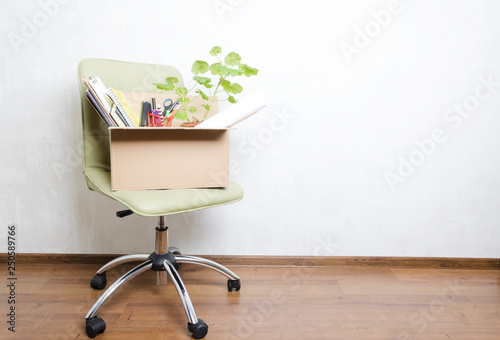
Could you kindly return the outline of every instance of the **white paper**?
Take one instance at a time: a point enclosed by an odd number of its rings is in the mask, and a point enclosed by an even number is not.
[[[100,78],[96,76],[92,76],[90,77],[89,78],[89,84],[90,84],[102,103],[102,104],[107,112],[111,112],[112,107],[113,103],[112,99],[107,95],[108,91],[104,84],[100,79]]]
[[[261,93],[256,93],[234,104],[233,104],[227,109],[220,112],[203,122],[194,127],[197,128],[208,128],[212,129],[223,128],[228,128],[250,116],[266,106],[264,98]]]

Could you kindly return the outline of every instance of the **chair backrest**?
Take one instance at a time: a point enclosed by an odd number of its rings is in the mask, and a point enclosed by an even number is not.
[[[127,92],[162,93],[162,91],[157,89],[153,84],[155,82],[163,82],[166,77],[174,76],[178,78],[181,87],[183,83],[183,79],[178,69],[174,67],[160,65],[136,63],[102,59],[83,59],[78,66],[78,77],[81,103],[83,134],[83,163],[84,171],[92,168],[110,171],[109,146],[109,135],[107,126],[92,106],[85,96],[86,87],[82,80],[84,76],[98,76],[106,86]]]

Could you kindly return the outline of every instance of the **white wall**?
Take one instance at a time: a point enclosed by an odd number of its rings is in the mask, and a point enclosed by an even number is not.
[[[81,171],[79,104],[76,71],[78,61],[89,56],[178,66],[187,78],[193,60],[206,57],[214,44],[240,53],[244,60],[260,70],[259,76],[242,81],[247,94],[260,90],[267,98],[268,108],[240,125],[232,135],[232,160],[240,165],[231,177],[243,186],[247,195],[241,203],[168,218],[173,243],[189,254],[212,254],[500,257],[500,132],[500,67],[500,3],[496,1],[443,0],[439,1],[259,1],[255,0],[185,1],[97,1],[9,1],[1,0],[0,85],[1,118],[0,129],[0,229],[2,252],[6,252],[5,239],[8,224],[16,224],[18,252],[76,253],[116,253],[149,252],[153,249],[153,228],[157,219],[134,216],[121,220],[113,216],[123,206],[86,189]]]

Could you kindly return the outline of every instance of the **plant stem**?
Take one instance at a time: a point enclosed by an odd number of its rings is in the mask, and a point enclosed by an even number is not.
[[[205,120],[208,114],[208,113],[212,107],[214,100],[215,96],[218,92],[217,91],[221,83],[224,78],[225,77],[220,77],[219,82],[218,82],[214,92],[214,96],[211,96],[209,107],[209,110],[207,110],[202,120],[203,121]]]
[[[195,83],[192,88],[187,91],[186,95],[190,93],[198,84],[199,83]]]
[[[186,97],[197,85],[197,83],[196,83],[187,91],[185,96],[181,96],[182,99],[186,98]],[[184,109],[186,109],[187,123],[188,121],[189,125],[191,122],[188,115],[187,114],[188,113],[187,110],[187,105],[189,105],[193,100],[197,98],[196,96],[194,99],[189,101],[189,102]],[[194,114],[193,115],[193,119],[195,119]]]
[[[185,108],[183,104],[182,107],[183,105],[183,110],[185,110],[187,119],[187,123],[190,124],[191,122],[189,118],[187,109],[187,105],[189,105],[192,101],[188,99],[189,101],[186,105],[186,106]],[[187,97],[184,96],[180,98],[182,98],[183,99]]]

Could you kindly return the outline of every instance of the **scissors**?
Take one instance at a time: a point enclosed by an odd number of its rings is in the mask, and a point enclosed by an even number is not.
[[[172,99],[166,99],[163,103],[164,110],[163,111],[163,115],[166,115],[170,113],[170,111],[167,112],[167,110],[168,110],[172,107],[173,103]],[[168,102],[170,102],[171,103],[167,105]]]

